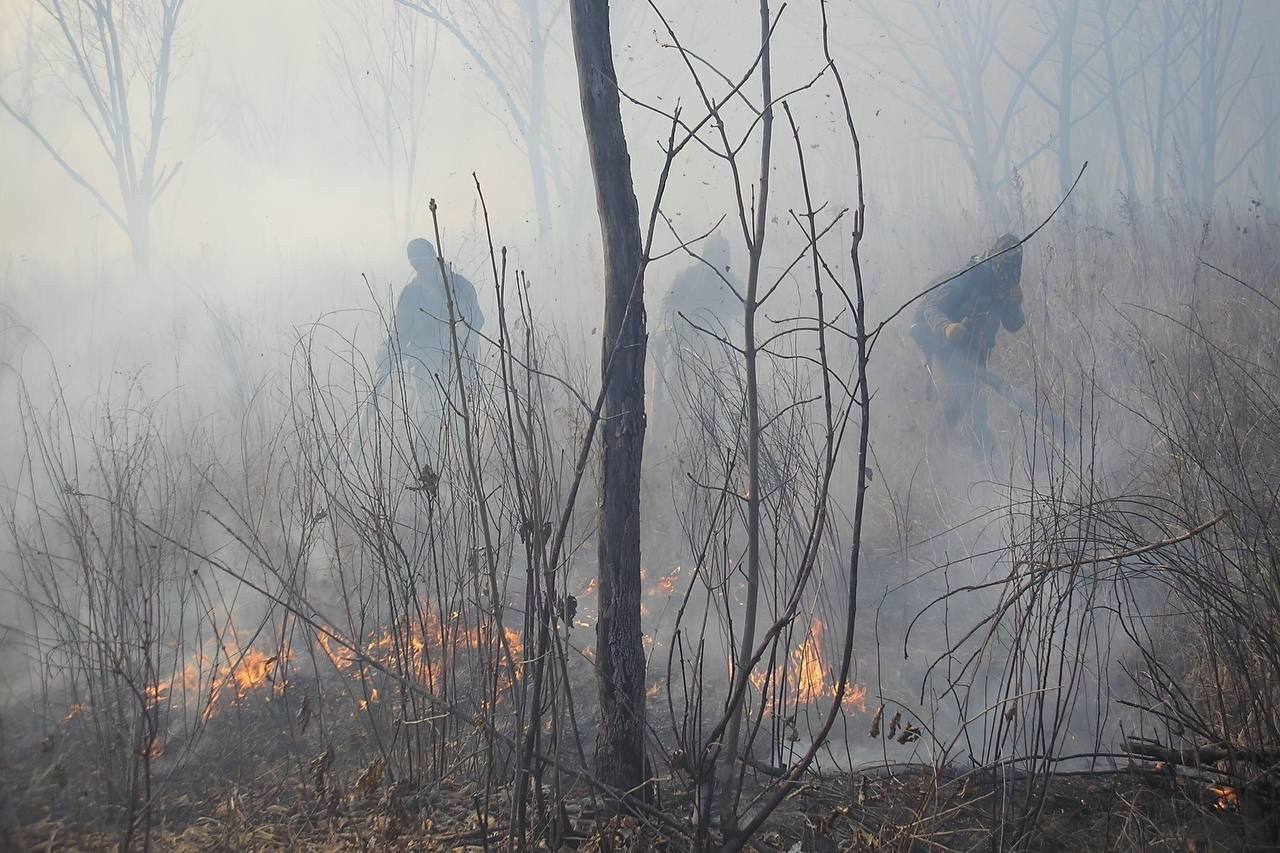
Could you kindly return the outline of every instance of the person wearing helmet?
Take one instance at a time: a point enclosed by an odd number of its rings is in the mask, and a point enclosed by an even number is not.
[[[407,244],[407,257],[415,274],[399,295],[394,315],[394,331],[398,348],[414,369],[425,367],[429,373],[440,373],[445,380],[452,364],[452,345],[449,326],[450,314],[445,283],[434,246],[425,238],[415,238]],[[458,273],[450,271],[448,280],[453,293],[457,335],[463,356],[474,356],[478,330],[483,327],[484,317],[479,307],[474,285]]]
[[[741,305],[730,285],[742,289],[730,273],[730,247],[727,239],[717,232],[710,235],[698,252],[699,258],[676,276],[661,302],[661,326],[670,327],[678,323],[678,315],[682,314],[693,321],[717,331],[725,323],[741,314]]]
[[[655,372],[654,393],[654,409],[665,401],[667,382],[674,381],[675,377],[667,375],[683,335],[702,336],[689,324],[693,324],[717,334],[730,334],[742,315],[742,305],[734,291],[743,292],[742,286],[731,270],[731,252],[728,240],[718,232],[714,232],[699,246],[691,247],[698,257],[675,277],[661,300],[656,324],[650,336],[650,348]]]
[[[406,379],[412,377],[420,403],[435,402],[439,387],[449,388],[453,382],[454,368],[448,294],[435,249],[431,242],[423,238],[415,238],[407,244],[407,258],[415,274],[399,294],[394,313],[390,339],[380,354],[370,407],[376,406],[377,395],[397,366]],[[453,297],[454,327],[464,364],[474,359],[479,336],[485,317],[479,308],[475,286],[463,276],[450,270],[447,278]],[[429,411],[439,408],[428,404]]]
[[[1021,241],[1012,234],[1005,234],[998,239],[983,258],[975,258],[972,267],[929,291],[919,305],[911,332],[913,337],[924,352],[931,369],[936,365],[940,375],[944,418],[949,430],[968,417],[976,447],[984,454],[991,451],[991,439],[986,418],[986,410],[977,379],[978,372],[985,369],[1001,328],[1011,333],[1017,333],[1024,325],[1021,280],[1022,254]]]

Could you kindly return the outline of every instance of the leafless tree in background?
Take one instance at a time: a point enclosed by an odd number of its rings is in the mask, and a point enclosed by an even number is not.
[[[1280,189],[1280,135],[1272,131],[1264,136],[1254,165],[1250,171],[1250,177],[1255,184],[1259,203],[1266,203],[1278,197]],[[1267,82],[1257,87],[1257,102],[1254,108],[1259,115],[1268,116],[1280,114],[1280,96],[1274,83],[1280,76],[1280,57],[1273,51],[1265,53],[1263,77]]]
[[[1125,194],[1127,208],[1137,216],[1144,202],[1157,203],[1169,196],[1172,181],[1201,212],[1209,213],[1231,183],[1267,168],[1260,164],[1273,141],[1280,113],[1266,95],[1270,84],[1267,47],[1257,36],[1275,13],[1269,4],[1238,0],[1211,2],[1203,0],[1149,4],[1102,0],[1023,4],[1008,0],[986,0],[970,3],[913,3],[905,14],[889,16],[871,4],[864,4],[890,46],[897,68],[888,78],[918,95],[903,102],[939,131],[938,138],[961,152],[987,209],[999,210],[998,194],[1011,179],[1051,156],[1059,190],[1066,189],[1084,159],[1107,163],[1090,182],[1105,194],[1116,188]]]
[[[0,93],[0,107],[30,133],[73,181],[86,190],[129,238],[136,272],[148,276],[151,256],[151,217],[153,208],[179,170],[181,163],[161,164],[161,149],[167,114],[169,90],[174,71],[175,41],[186,0],[153,0],[149,2],[116,4],[113,0],[36,0],[36,5],[56,30],[55,45],[43,59],[64,95],[74,103],[80,118],[111,167],[116,187],[96,177],[97,165],[68,152],[76,147],[53,140],[49,126],[34,115],[35,102],[47,94],[30,89],[15,101]]]
[[[992,85],[998,66],[998,48],[1015,10],[1014,0],[982,0],[978,2],[928,2],[912,0],[906,13],[889,18],[875,3],[863,3],[863,8],[880,23],[894,50],[905,60],[910,74],[900,82],[920,97],[904,102],[940,130],[941,138],[959,149],[973,176],[979,196],[988,210],[999,210],[998,191],[1017,172],[1024,168],[1040,151],[1024,157],[1014,145],[1019,123],[1014,120],[1024,108],[1032,76],[1059,41],[1055,33],[1034,43],[1016,78],[1005,89]],[[917,58],[935,50],[943,68],[933,71]]]
[[[1190,108],[1180,113],[1181,121],[1175,129],[1184,156],[1194,163],[1194,171],[1188,177],[1203,209],[1210,210],[1220,188],[1238,172],[1280,119],[1280,112],[1262,118],[1262,124],[1248,133],[1233,120],[1237,110],[1249,105],[1241,100],[1258,76],[1260,64],[1269,47],[1264,41],[1251,45],[1247,39],[1248,23],[1245,0],[1231,2],[1202,0],[1193,6],[1192,21],[1198,36],[1191,45],[1190,58],[1193,91],[1189,100]],[[1235,150],[1226,149],[1231,127],[1242,142]]]
[[[1184,85],[1177,70],[1195,38],[1190,26],[1190,6],[1177,9],[1166,3],[1146,18],[1139,34],[1140,43],[1154,45],[1151,51],[1153,67],[1138,78],[1138,102],[1142,105],[1136,116],[1146,147],[1150,177],[1150,199],[1157,203],[1165,199],[1170,145],[1170,128],[1173,117],[1189,93],[1189,86]]]
[[[1054,75],[1041,84],[1027,69],[1027,62],[1010,57],[1003,51],[997,51],[1002,61],[1015,78],[1026,78],[1027,85],[1053,113],[1052,131],[1044,133],[1044,140],[1028,154],[1026,163],[1048,150],[1055,151],[1059,193],[1067,193],[1079,170],[1082,158],[1076,154],[1073,142],[1079,125],[1088,125],[1093,116],[1105,106],[1112,106],[1118,137],[1124,125],[1124,115],[1113,111],[1118,109],[1119,94],[1127,83],[1144,69],[1146,62],[1140,60],[1117,71],[1116,44],[1124,32],[1133,22],[1140,7],[1132,5],[1118,23],[1113,17],[1110,0],[1099,0],[1090,8],[1081,4],[1080,0],[1060,3],[1046,2],[1040,10],[1045,36],[1054,43],[1053,61],[1045,64],[1057,66]],[[1120,155],[1132,198],[1133,176],[1132,161],[1122,139]],[[1105,68],[1098,68],[1105,57]]]
[[[1273,85],[1266,77],[1267,45],[1251,37],[1265,19],[1264,7],[1245,2],[1182,2],[1147,6],[1096,0],[1093,8],[1099,30],[1102,66],[1093,73],[1096,88],[1105,95],[1113,125],[1105,134],[1116,147],[1122,178],[1119,182],[1131,202],[1145,198],[1156,204],[1168,198],[1170,179],[1184,186],[1186,199],[1208,214],[1227,187],[1273,138],[1280,112],[1264,93]]]
[[[564,0],[394,0],[400,5],[418,12],[444,29],[469,56],[483,75],[493,86],[503,105],[505,116],[495,116],[505,123],[509,122],[522,143],[528,160],[538,228],[544,234],[552,223],[550,195],[553,187],[558,191],[562,183],[560,159],[551,141],[551,118],[546,91],[546,61],[551,42],[550,35],[564,10]]]
[[[342,32],[356,32],[358,39],[346,38],[334,24],[329,44],[337,71],[340,92],[358,118],[361,149],[370,151],[385,176],[384,203],[391,227],[398,238],[407,240],[415,230],[416,216],[426,209],[420,198],[423,181],[421,163],[427,126],[429,88],[435,62],[439,28],[433,21],[419,16],[393,0],[360,0],[357,4],[342,3],[338,8],[345,19]]]
[[[1118,69],[1116,54],[1116,25],[1112,20],[1111,0],[1099,0],[1097,10],[1101,31],[1101,43],[1105,64],[1105,82],[1106,102],[1110,104],[1119,157],[1125,176],[1125,186],[1129,200],[1134,203],[1138,198],[1137,176],[1129,138],[1127,114],[1122,101],[1122,94],[1129,77],[1142,72],[1146,68],[1148,58],[1139,56],[1132,70],[1128,72],[1123,79]],[[1127,27],[1133,16],[1133,11],[1119,25],[1121,30]]]
[[[242,154],[242,164],[261,170],[257,173],[262,180],[281,170],[290,160],[293,153],[293,134],[299,115],[299,105],[304,103],[299,91],[299,75],[295,69],[286,67],[272,83],[273,91],[268,94],[261,80],[243,75],[236,69],[230,69],[232,80],[220,106],[221,112],[227,116],[226,131]]]
[[[1145,70],[1150,57],[1128,39],[1141,7],[1128,4],[1127,11],[1112,8],[1112,0],[1098,0],[1089,7],[1076,0],[1062,3],[1046,3],[1040,10],[1045,37],[1054,43],[1053,60],[1057,71],[1047,81],[1039,82],[1025,60],[1009,57],[1004,50],[997,53],[1015,79],[1025,79],[1027,85],[1053,114],[1052,129],[1044,133],[1044,140],[1028,153],[1023,162],[1028,163],[1049,149],[1055,152],[1059,193],[1068,193],[1082,161],[1073,144],[1079,126],[1100,130],[1103,135],[1118,142],[1118,154],[1129,199],[1137,199],[1137,181],[1128,133],[1129,118],[1121,100],[1126,86]],[[1104,126],[1108,116],[1115,127]],[[1098,120],[1092,117],[1102,111]]]
[[[1077,78],[1087,65],[1078,52],[1078,33],[1080,26],[1080,0],[1066,0],[1060,3],[1049,3],[1041,12],[1055,47],[1054,52],[1058,68],[1054,87],[1039,87],[1032,81],[1030,87],[1056,114],[1056,131],[1051,139],[1057,152],[1059,185],[1064,192],[1070,186],[1077,172],[1072,160],[1072,142],[1074,126],[1078,121],[1075,94]],[[1002,60],[1013,67],[1003,54],[998,52]]]

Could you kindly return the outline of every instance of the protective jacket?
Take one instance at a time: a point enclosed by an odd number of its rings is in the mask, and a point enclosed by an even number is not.
[[[449,310],[444,284],[437,268],[426,272],[418,272],[406,286],[398,299],[394,319],[397,342],[402,352],[408,356],[441,358],[452,353],[449,326]],[[453,288],[456,314],[461,321],[456,330],[464,353],[474,348],[474,333],[470,330],[483,328],[484,317],[479,307],[475,288],[467,279],[452,272],[449,279]]]
[[[741,304],[730,288],[719,276],[723,275],[737,287],[737,281],[725,271],[719,275],[701,262],[684,270],[676,276],[670,287],[661,300],[658,328],[667,329],[676,328],[680,314],[701,325],[715,329],[718,324],[729,324],[741,315]]]
[[[992,260],[988,260],[929,292],[920,303],[911,333],[928,357],[952,358],[960,356],[984,367],[1002,325],[1008,332],[1018,332],[1025,322],[1022,306],[1022,291],[1019,281],[1009,281],[996,274]],[[959,340],[948,340],[945,329],[952,323],[964,324],[965,329]]]

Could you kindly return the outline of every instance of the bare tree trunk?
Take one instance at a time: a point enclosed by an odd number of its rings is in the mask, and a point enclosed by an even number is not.
[[[401,6],[414,10],[440,25],[471,57],[476,67],[493,85],[508,114],[528,160],[538,233],[544,236],[550,231],[553,217],[551,192],[559,189],[560,166],[557,152],[551,138],[555,134],[546,106],[546,73],[547,35],[563,8],[563,0],[548,4],[541,0],[492,0],[466,4],[467,11],[451,8],[452,4],[438,0],[394,0]],[[543,11],[550,13],[551,25],[543,24]],[[522,23],[507,18],[514,13],[524,19]],[[529,62],[527,69],[522,61],[527,51]]]
[[[1131,212],[1136,216],[1140,214],[1140,208],[1135,168],[1129,146],[1128,120],[1122,102],[1122,82],[1118,73],[1115,55],[1114,34],[1111,29],[1110,18],[1110,0],[1106,0],[1098,6],[1101,20],[1109,100],[1112,108],[1116,138],[1119,148],[1120,159],[1125,177],[1125,185]]]
[[[608,3],[604,0],[570,0],[572,30],[587,145],[594,178],[606,271],[602,377],[605,399],[602,415],[603,454],[598,527],[599,607],[596,654],[601,721],[595,752],[596,774],[615,789],[629,791],[641,785],[645,777],[644,742],[644,664],[640,618],[640,478],[645,429],[644,370],[646,343],[641,234],[611,50]]]
[[[539,119],[530,128],[524,139],[530,173],[538,234],[545,235],[551,231],[551,209],[547,176],[547,167],[543,149],[543,133]]]
[[[1151,176],[1151,197],[1153,204],[1160,205],[1164,200],[1165,164],[1165,144],[1171,71],[1173,63],[1172,57],[1174,29],[1172,12],[1167,5],[1160,10],[1161,23],[1160,72],[1157,103],[1152,131]]]
[[[1205,216],[1211,215],[1216,191],[1216,166],[1219,131],[1219,107],[1221,98],[1220,55],[1223,6],[1204,2],[1201,7],[1202,13],[1197,73],[1200,105],[1197,132],[1199,137],[1197,151],[1198,155],[1197,172],[1198,193],[1202,211]]]
[[[1280,198],[1280,136],[1273,132],[1267,132],[1261,148],[1260,164],[1256,176],[1259,183],[1263,200],[1271,210]],[[1259,86],[1260,100],[1260,114],[1263,121],[1280,113],[1280,99],[1273,85]],[[1273,51],[1266,54],[1267,68],[1264,76],[1273,79],[1280,78],[1280,60]]]
[[[750,675],[755,644],[761,574],[760,533],[761,529],[760,440],[761,429],[758,368],[760,355],[757,333],[760,267],[767,226],[773,114],[770,41],[771,19],[767,0],[760,0],[761,49],[760,62],[763,108],[759,189],[750,241],[749,270],[745,297],[743,348],[745,352],[748,486],[747,507],[747,595],[735,674],[735,690],[741,694]],[[726,728],[719,772],[720,818],[726,831],[733,830],[737,821],[734,779],[741,746],[741,729],[746,711],[744,701],[733,711]]]
[[[546,142],[546,93],[545,76],[546,46],[543,27],[536,0],[525,5],[524,10],[531,41],[528,118],[525,140],[531,175],[537,221],[538,234],[544,236],[550,233],[552,220],[548,183],[548,165],[544,150]]]
[[[127,219],[128,225],[127,234],[130,244],[135,273],[144,280],[150,276],[150,217],[152,202],[150,198],[131,199],[127,205]]]
[[[1062,5],[1058,21],[1058,39],[1060,62],[1058,106],[1058,167],[1060,187],[1064,194],[1074,181],[1075,169],[1072,159],[1072,129],[1075,119],[1073,114],[1074,98],[1074,79],[1076,74],[1074,50],[1079,8],[1078,0]]]

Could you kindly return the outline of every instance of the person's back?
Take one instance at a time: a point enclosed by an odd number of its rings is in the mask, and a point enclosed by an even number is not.
[[[737,284],[729,271],[730,252],[727,240],[717,233],[708,238],[700,259],[676,275],[661,302],[658,328],[664,330],[679,328],[682,324],[681,314],[690,322],[718,333],[741,315],[741,304],[726,281]]]
[[[730,251],[728,241],[720,234],[712,234],[697,251],[699,257],[690,265],[677,274],[660,301],[658,311],[651,324],[649,351],[653,372],[651,424],[658,428],[669,422],[670,408],[668,383],[676,382],[680,366],[680,351],[692,349],[702,352],[718,351],[719,347],[704,331],[717,336],[726,335],[731,339],[736,336],[736,325],[742,318],[742,305],[732,289],[742,287],[730,270]]]
[[[405,357],[420,360],[435,367],[447,366],[452,350],[448,296],[434,247],[425,239],[417,238],[408,244],[408,258],[416,273],[413,279],[406,285],[397,302],[394,318],[396,342]],[[474,356],[476,332],[483,326],[484,316],[480,310],[474,285],[462,276],[450,271],[448,281],[453,293],[457,337],[464,355]]]
[[[474,287],[465,277],[449,271],[447,291],[434,246],[424,238],[414,238],[407,246],[408,259],[415,273],[397,298],[390,334],[378,357],[374,381],[359,420],[356,442],[361,447],[377,418],[382,399],[393,405],[402,399],[423,416],[420,426],[425,436],[433,437],[442,424],[445,408],[439,396],[442,388],[446,396],[457,377],[454,360],[448,294],[452,291],[454,324],[464,369],[475,357],[478,334],[484,323]]]

